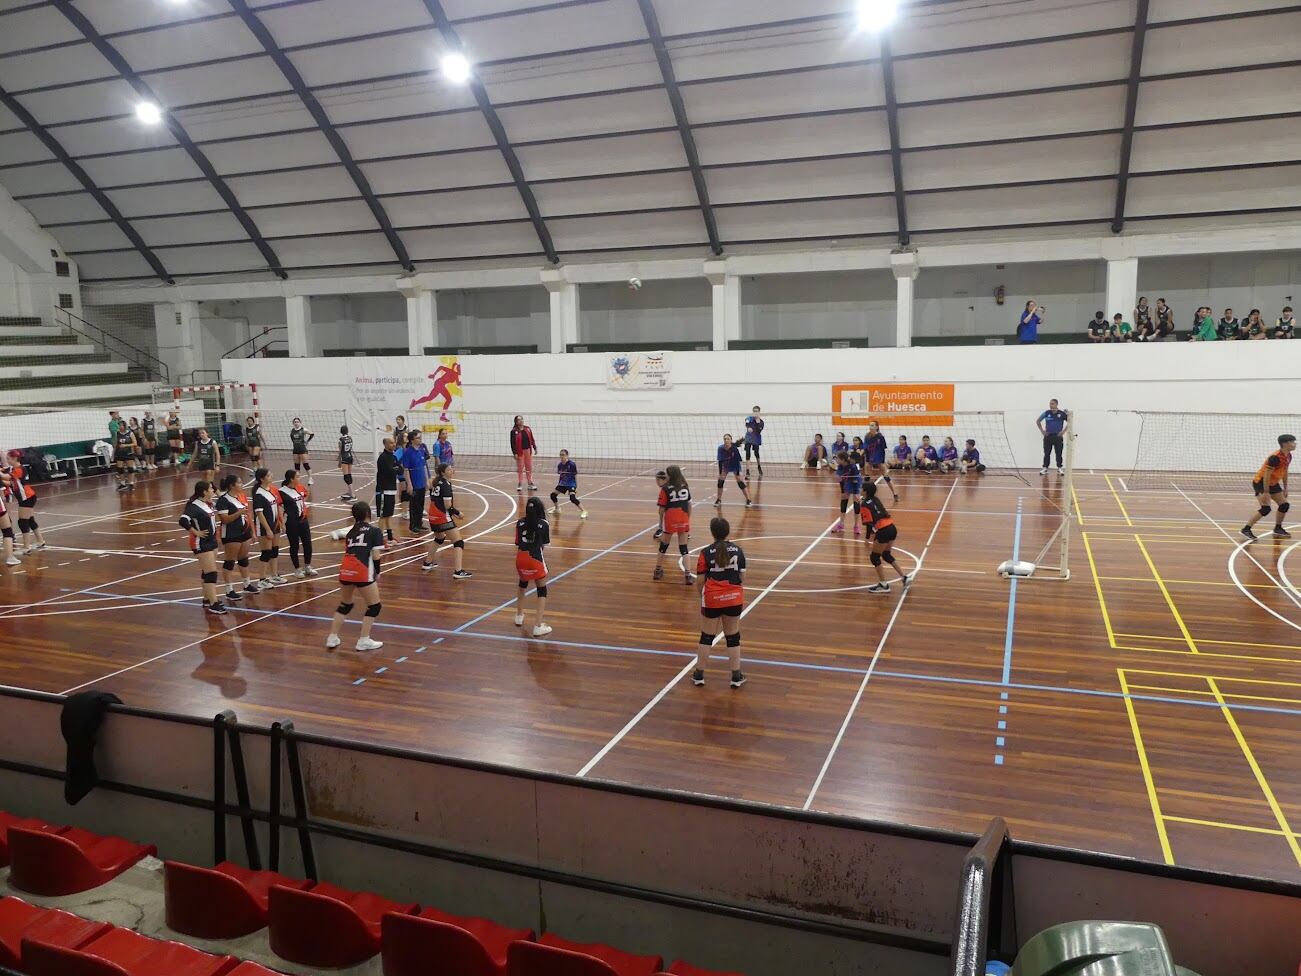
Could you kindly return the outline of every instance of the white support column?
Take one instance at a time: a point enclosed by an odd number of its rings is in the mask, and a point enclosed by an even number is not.
[[[406,299],[409,355],[418,356],[425,354],[425,349],[439,345],[437,330],[437,298],[435,292],[409,279],[399,279],[398,288]]]
[[[741,281],[739,276],[728,274],[726,260],[704,261],[703,274],[711,284],[713,320],[712,344],[714,351],[725,351],[731,343],[741,338]]]
[[[1117,312],[1124,315],[1126,322],[1130,319],[1137,302],[1138,258],[1121,258],[1107,261],[1106,295],[1105,314],[1109,321]]]
[[[286,320],[288,332],[288,353],[291,358],[304,358],[309,356],[308,330],[311,326],[311,300],[309,296],[291,296],[286,298]]]
[[[550,352],[555,353],[565,353],[569,344],[579,342],[579,318],[580,310],[578,286],[568,280],[563,269],[546,269],[541,272],[541,282],[548,289],[550,301]]]
[[[182,374],[190,374],[202,364],[201,337],[198,324],[199,310],[198,304],[193,302],[159,303],[153,306],[155,327],[160,359],[167,365],[172,382],[177,383]],[[185,382],[190,383],[188,375]]]
[[[912,345],[914,312],[914,283],[920,271],[919,254],[914,250],[905,250],[890,253],[891,268],[896,280],[897,295],[896,300],[896,347],[908,347]]]

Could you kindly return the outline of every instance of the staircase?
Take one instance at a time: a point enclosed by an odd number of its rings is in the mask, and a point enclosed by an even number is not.
[[[0,406],[37,406],[47,404],[94,406],[116,403],[148,403],[153,389],[166,379],[166,367],[149,354],[112,337],[68,311],[61,309],[55,311],[60,324],[46,325],[38,318],[0,316]]]

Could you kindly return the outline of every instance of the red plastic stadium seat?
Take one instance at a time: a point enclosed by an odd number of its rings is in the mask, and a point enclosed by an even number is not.
[[[267,926],[269,890],[274,884],[299,889],[311,888],[311,881],[291,879],[272,871],[253,871],[229,862],[223,862],[212,869],[203,868],[168,860],[165,865],[166,924],[173,931],[200,938],[217,940],[243,937]]]
[[[154,939],[127,929],[115,927],[78,951],[115,964],[133,976],[220,976],[236,966],[237,960],[230,956],[219,956],[206,953],[182,943]]]
[[[581,943],[569,941],[547,932],[536,943],[516,942],[510,948],[508,970],[509,976],[653,976],[660,971],[663,961],[661,957],[636,955],[600,943]]]
[[[40,820],[20,818],[0,810],[0,867],[8,866],[10,859],[8,832],[11,827],[21,827],[34,830],[45,830],[58,832],[59,828],[52,827]]]
[[[63,896],[89,890],[109,881],[146,856],[157,852],[154,846],[137,844],[118,837],[101,836],[78,828],[63,828],[58,833],[13,826],[8,832],[12,867],[10,881],[13,887],[43,896]]]
[[[4,897],[0,899],[0,965],[13,969],[20,969],[22,939],[27,938],[66,948],[80,948],[112,927],[107,923],[88,921],[65,912],[31,905],[17,898]]]
[[[308,891],[275,885],[270,888],[269,909],[270,948],[281,958],[304,965],[337,968],[358,965],[380,952],[382,918],[387,913],[410,914],[417,907],[413,904],[402,904],[373,894],[353,892],[327,883],[320,883]]]
[[[697,967],[678,959],[665,972],[664,976],[743,976],[739,973],[708,970]]]
[[[484,918],[452,915],[435,908],[426,908],[417,915],[386,915],[382,927],[383,969],[385,976],[424,976],[431,972],[431,961],[437,961],[438,972],[454,973],[458,976],[501,976],[506,970],[508,946],[516,940],[532,940],[534,933],[530,930],[510,929]]]
[[[25,939],[22,945],[23,971],[31,976],[133,976],[129,971],[111,962],[78,950]]]
[[[244,962],[231,971],[225,976],[283,976],[279,973],[254,962]]]

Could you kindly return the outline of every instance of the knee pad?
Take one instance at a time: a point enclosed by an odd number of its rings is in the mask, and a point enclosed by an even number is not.
[[[4,527],[0,532],[3,536],[5,538],[13,539],[15,534],[12,527]]]
[[[223,570],[227,572],[232,571],[235,567],[235,561],[227,559],[223,561],[222,566]]]
[[[31,532],[31,530],[28,519],[23,518],[18,520],[18,525],[19,533],[25,535]]]
[[[201,574],[201,579],[204,584],[216,584],[218,581],[218,574],[215,570],[210,572],[205,572]]]
[[[665,542],[661,542],[659,546],[659,553],[662,555],[667,553],[669,546],[669,544]]]
[[[720,492],[725,484],[725,479],[719,478],[717,481],[717,487]]]
[[[1259,509],[1259,514],[1262,516],[1266,516],[1270,514],[1271,510],[1271,506],[1268,504],[1262,504]]]
[[[847,511],[848,507],[848,500],[842,498],[840,502],[840,511],[843,515]]]
[[[576,506],[582,507],[580,501],[576,494],[572,492],[570,494],[570,502]]]
[[[726,646],[730,648],[735,648],[740,646],[741,642],[741,637],[739,632],[734,634],[728,635],[725,638]]]
[[[884,561],[892,565],[896,562],[895,558],[891,550],[887,550],[881,555]]]
[[[714,635],[711,635],[703,631],[700,632],[699,643],[702,645],[711,645],[714,639]]]
[[[453,543],[453,547],[459,549],[464,550],[465,546],[464,540],[458,540]]]
[[[518,581],[518,585],[521,591],[526,590],[529,584],[526,580],[521,579]]]
[[[870,554],[871,565],[879,567],[882,562],[882,554],[875,552]]]
[[[280,556],[280,547],[275,545],[270,551],[272,561],[276,559]]]
[[[861,514],[861,502],[856,497],[852,504],[853,511],[857,514]]]
[[[311,471],[311,466],[310,462],[304,462],[304,469],[309,472]]]
[[[541,599],[545,599],[548,594],[548,587],[544,584],[543,584],[536,587],[536,594]]]
[[[351,486],[353,482],[353,477],[350,473],[344,475],[343,479],[346,485]]]
[[[238,560],[238,566],[242,568],[246,568],[250,565],[250,561],[248,557],[243,557]]]
[[[350,614],[354,605],[353,603],[341,603],[336,607],[336,613],[346,616]]]
[[[368,605],[364,615],[367,617],[376,618],[379,616],[382,608],[382,603],[377,602],[377,603]]]
[[[302,467],[301,462],[294,462],[294,467],[295,471],[301,471]]]
[[[1278,510],[1280,514],[1286,514],[1290,509],[1290,502],[1285,501],[1278,506]],[[33,521],[30,519],[29,523]]]
[[[680,543],[678,548],[680,555],[685,557],[688,553],[688,545],[684,543]]]
[[[446,537],[442,535],[434,535],[434,541],[436,545],[442,545],[445,541]]]
[[[262,550],[259,555],[259,561],[263,563],[269,563],[273,557],[272,556],[272,550]]]
[[[550,493],[550,497],[553,503],[553,505],[558,503],[558,494],[555,492]]]

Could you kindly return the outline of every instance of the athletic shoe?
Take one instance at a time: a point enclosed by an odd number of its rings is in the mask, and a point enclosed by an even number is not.
[[[722,503],[721,498],[717,498],[719,499],[716,499],[714,503],[713,503],[715,507],[721,507]]]
[[[751,478],[751,469],[747,466],[745,470],[745,477],[748,482]]]
[[[34,549],[38,550],[42,550],[48,547],[45,542],[41,542],[34,546]]]
[[[461,569],[453,572],[452,575],[453,579],[458,580],[467,580],[472,578],[473,574],[467,570]]]
[[[910,586],[913,581],[915,573],[913,574],[908,574],[901,577],[901,582],[904,587]]]
[[[224,604],[219,601],[217,603],[206,605],[204,610],[215,615],[225,615],[228,611]]]
[[[430,572],[439,567],[437,562],[430,562],[424,561],[421,566],[421,570],[425,572]]]
[[[697,668],[692,673],[691,678],[693,685],[700,687],[705,685],[705,672],[701,669]]]
[[[528,485],[529,491],[537,491],[537,485],[529,481]]]
[[[751,508],[753,505],[753,501],[747,497],[745,505],[746,508]]]
[[[518,627],[522,627],[524,622],[524,613],[517,613],[514,617],[514,625]]]
[[[1040,472],[1041,476],[1046,476],[1048,473],[1048,467],[1043,467]]]
[[[764,476],[763,469],[760,467],[758,470],[758,480],[762,480]]]
[[[226,597],[227,601],[234,602],[242,601],[242,594],[235,589],[227,590]]]
[[[310,487],[314,484],[314,480],[312,476],[310,474],[307,479],[307,483]]]
[[[559,506],[554,506],[548,510],[549,513],[555,515],[559,515],[561,510],[560,510]]]
[[[1281,526],[1276,526],[1273,530],[1272,534],[1277,537],[1290,538],[1291,534],[1286,529]]]
[[[689,586],[693,585],[695,581],[695,576],[689,572],[685,572],[684,575],[684,583]]]
[[[888,583],[882,583],[878,582],[867,587],[867,592],[875,594],[885,594],[890,592],[890,587]]]
[[[21,560],[16,556],[11,556],[5,560],[5,565],[10,566],[16,566],[21,565]]]
[[[249,593],[257,593],[261,588],[256,582],[247,582],[244,587],[244,592]]]
[[[1252,529],[1249,525],[1245,525],[1240,531],[1240,534],[1249,541],[1254,541],[1258,538]]]
[[[287,585],[290,581],[278,574],[270,578],[274,585],[278,586]]]
[[[588,518],[588,511],[584,509],[581,509],[579,515],[580,519],[585,520]]]
[[[898,496],[896,492],[893,495],[893,501],[897,504],[900,500],[900,496]]]
[[[319,576],[319,571],[309,565],[304,567],[302,571],[304,576],[309,578]]]
[[[27,546],[20,551],[23,556],[31,555],[35,550],[35,546]]]
[[[295,579],[303,579],[307,577],[304,570],[300,568],[291,572],[291,577]]]
[[[517,493],[522,493],[524,489],[524,485],[521,483],[517,485]]]
[[[856,522],[853,528],[853,535],[856,537],[860,536],[861,532],[860,524]]]
[[[532,629],[532,636],[539,637],[545,636],[553,632],[553,628],[546,624],[542,624]]]
[[[843,524],[838,524],[830,530],[831,534],[843,534],[844,530]]]
[[[656,566],[653,573],[652,579],[656,581],[664,579],[664,572],[662,566]]]
[[[269,579],[259,579],[255,584],[258,590],[261,591],[267,590],[273,588],[275,584]]]
[[[332,650],[341,645],[341,638],[335,634],[330,634],[327,638],[325,644],[326,648]]]
[[[377,641],[369,638],[365,638],[358,641],[355,647],[357,651],[364,652],[374,651],[384,647],[383,642]]]
[[[1058,467],[1057,472],[1058,476],[1063,476],[1064,474],[1064,468],[1062,467]]]
[[[736,670],[731,673],[730,682],[729,683],[731,688],[739,688],[746,683],[747,677],[741,670]]]

